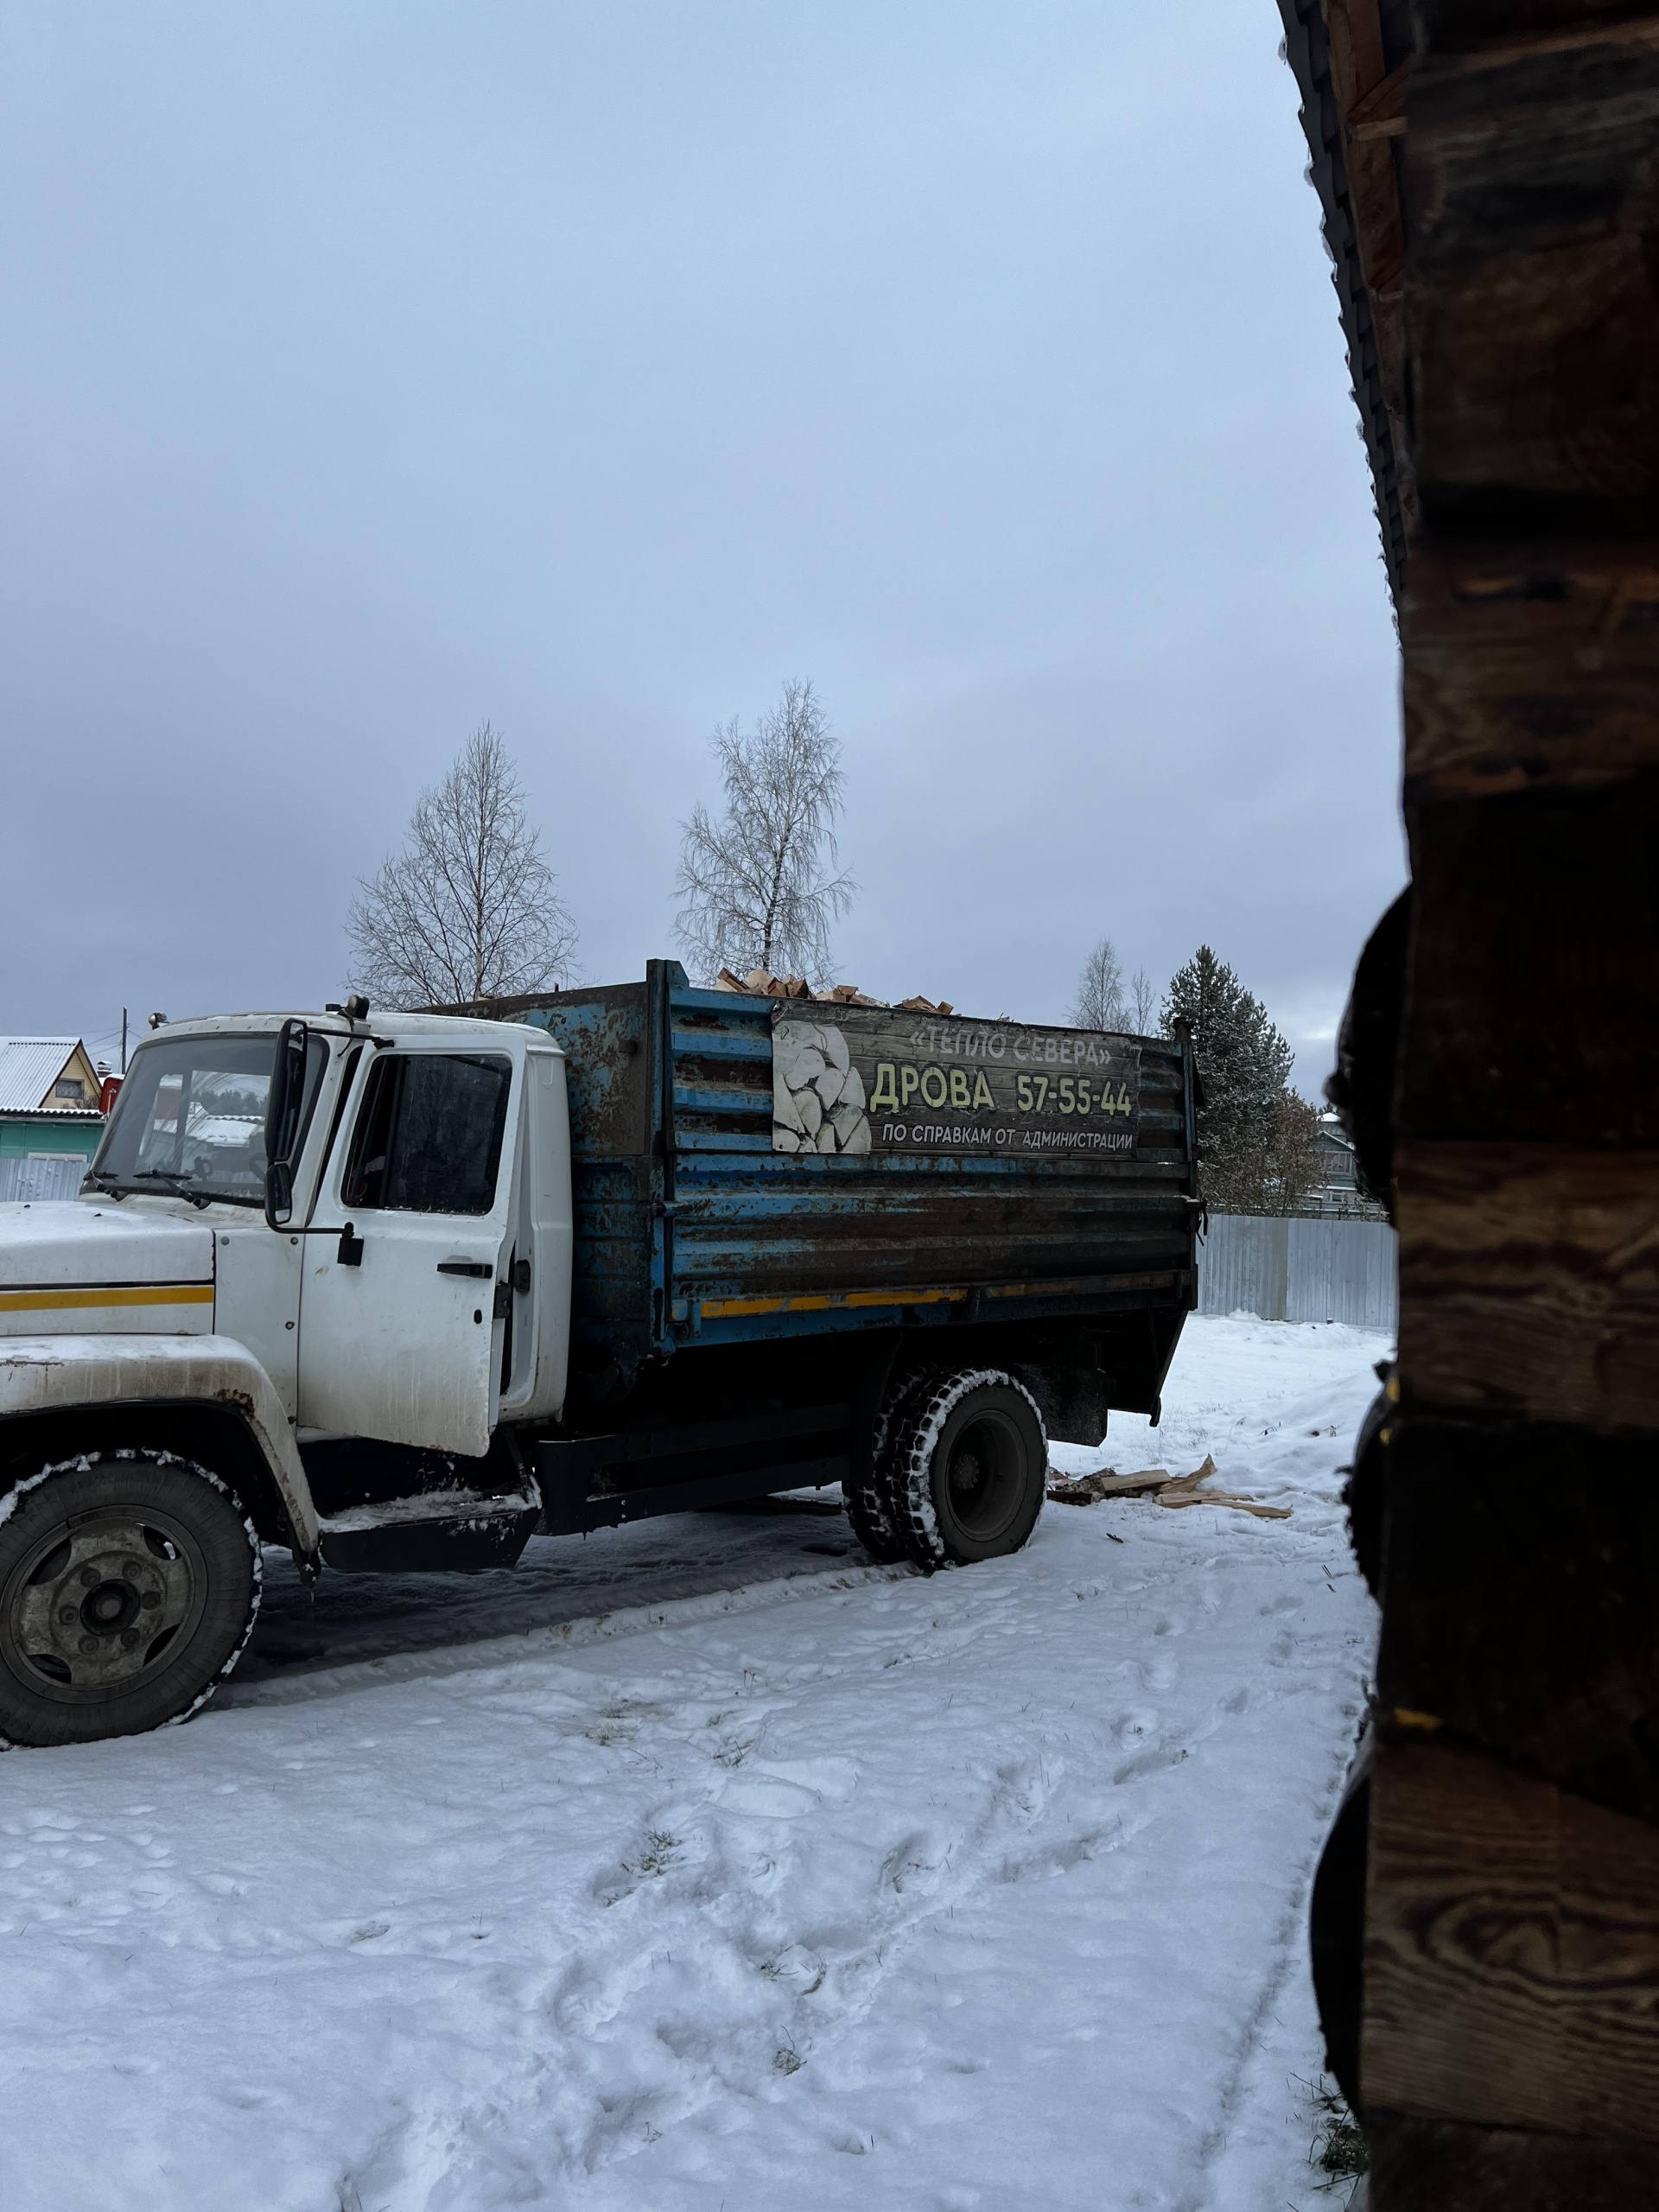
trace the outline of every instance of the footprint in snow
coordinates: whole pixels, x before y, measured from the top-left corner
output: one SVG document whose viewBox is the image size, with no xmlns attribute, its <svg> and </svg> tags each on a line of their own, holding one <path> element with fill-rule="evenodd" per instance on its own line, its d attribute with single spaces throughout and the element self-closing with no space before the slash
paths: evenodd
<svg viewBox="0 0 1659 2212">
<path fill-rule="evenodd" d="M 1113 1777 L 1114 1785 L 1120 1785 L 1162 1771 L 1185 1760 L 1189 1756 L 1186 1747 L 1149 1749 L 1117 1769 Z"/>
<path fill-rule="evenodd" d="M 821 1801 L 813 1791 L 783 1779 L 745 1770 L 720 1789 L 715 1802 L 722 1810 L 752 1817 L 788 1820 L 798 1818 L 817 1810 Z"/>
<path fill-rule="evenodd" d="M 725 1809 L 760 1817 L 794 1819 L 827 1806 L 840 1806 L 852 1797 L 857 1785 L 859 1769 L 855 1760 L 836 1755 L 810 1759 L 747 1759 L 721 1789 L 716 1802 Z"/>
<path fill-rule="evenodd" d="M 902 1894 L 908 1881 L 917 1875 L 936 1872 L 936 1864 L 924 1856 L 928 1840 L 924 1834 L 918 1832 L 907 1837 L 891 1850 L 883 1862 L 878 1876 L 878 1887 L 891 1888 L 895 1893 Z"/>
</svg>

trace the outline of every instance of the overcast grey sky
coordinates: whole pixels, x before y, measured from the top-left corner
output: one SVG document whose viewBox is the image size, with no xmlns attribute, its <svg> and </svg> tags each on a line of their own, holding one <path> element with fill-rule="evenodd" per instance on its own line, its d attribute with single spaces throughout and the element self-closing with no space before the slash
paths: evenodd
<svg viewBox="0 0 1659 2212">
<path fill-rule="evenodd" d="M 1333 299 L 1272 0 L 1198 0 L 1179 10 L 1109 0 L 0 0 L 0 351 L 4 755 L 0 780 L 0 1030 L 80 1030 L 107 1049 L 124 1001 L 138 1014 L 318 1002 L 340 988 L 348 899 L 477 721 L 490 717 L 517 753 L 594 982 L 628 977 L 670 944 L 677 821 L 715 787 L 708 734 L 810 676 L 844 741 L 850 794 L 842 851 L 864 887 L 837 940 L 841 976 L 884 996 L 920 990 L 971 1012 L 1061 1019 L 1088 946 L 1103 931 L 1160 982 L 1203 939 L 1234 963 L 1298 1045 L 1303 1086 L 1318 1085 L 1356 950 L 1404 874 L 1397 819 L 1395 649 Z"/>
</svg>

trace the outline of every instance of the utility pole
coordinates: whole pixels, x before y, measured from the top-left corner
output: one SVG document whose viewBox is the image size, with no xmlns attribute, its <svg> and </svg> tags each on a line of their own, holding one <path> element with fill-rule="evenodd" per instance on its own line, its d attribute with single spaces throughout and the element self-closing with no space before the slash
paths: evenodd
<svg viewBox="0 0 1659 2212">
<path fill-rule="evenodd" d="M 124 1006 L 122 1010 L 121 1030 L 120 1069 L 124 1079 L 127 1070 L 128 1044 L 128 1010 Z"/>
</svg>

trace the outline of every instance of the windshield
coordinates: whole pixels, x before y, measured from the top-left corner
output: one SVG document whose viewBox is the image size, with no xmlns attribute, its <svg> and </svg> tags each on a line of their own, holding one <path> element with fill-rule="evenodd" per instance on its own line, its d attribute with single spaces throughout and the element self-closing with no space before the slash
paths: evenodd
<svg viewBox="0 0 1659 2212">
<path fill-rule="evenodd" d="M 176 1193 L 196 1198 L 264 1205 L 265 1166 L 264 1125 L 276 1041 L 275 1033 L 242 1033 L 158 1039 L 144 1044 L 136 1052 L 88 1179 L 99 1188 Z M 327 1051 L 324 1038 L 310 1036 L 300 1139 L 308 1121 Z"/>
</svg>

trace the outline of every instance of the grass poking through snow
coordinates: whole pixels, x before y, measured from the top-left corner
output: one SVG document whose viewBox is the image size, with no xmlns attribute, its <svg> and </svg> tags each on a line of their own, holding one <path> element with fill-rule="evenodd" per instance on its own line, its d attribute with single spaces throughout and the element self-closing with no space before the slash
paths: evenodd
<svg viewBox="0 0 1659 2212">
<path fill-rule="evenodd" d="M 1305 2083 L 1313 2111 L 1314 2133 L 1308 2153 L 1309 2164 L 1323 2177 L 1317 2185 L 1321 2191 L 1344 2190 L 1344 2205 L 1351 2202 L 1361 2178 L 1369 2171 L 1369 2152 L 1365 2137 L 1334 2082 L 1324 2075 L 1317 2083 Z"/>
</svg>

